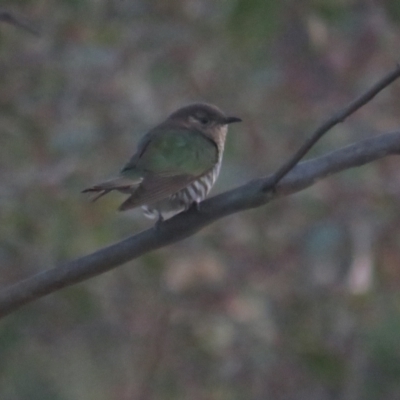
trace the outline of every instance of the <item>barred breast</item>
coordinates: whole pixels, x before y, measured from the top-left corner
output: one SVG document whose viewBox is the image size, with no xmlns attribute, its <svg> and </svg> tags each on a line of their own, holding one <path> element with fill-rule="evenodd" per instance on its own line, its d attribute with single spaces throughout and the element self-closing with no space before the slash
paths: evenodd
<svg viewBox="0 0 400 400">
<path fill-rule="evenodd" d="M 207 195 L 210 191 L 219 175 L 222 160 L 220 159 L 219 161 L 211 171 L 190 184 L 183 189 L 165 199 L 154 204 L 142 206 L 142 209 L 145 216 L 152 219 L 157 218 L 158 219 L 160 212 L 163 218 L 169 218 L 178 213 L 188 209 L 194 202 L 200 203 Z"/>
</svg>

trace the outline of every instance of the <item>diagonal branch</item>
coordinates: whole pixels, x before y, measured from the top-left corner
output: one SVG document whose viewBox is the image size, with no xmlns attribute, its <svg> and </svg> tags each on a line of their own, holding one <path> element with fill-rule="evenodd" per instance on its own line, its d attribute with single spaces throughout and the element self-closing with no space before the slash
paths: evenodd
<svg viewBox="0 0 400 400">
<path fill-rule="evenodd" d="M 397 64 L 396 68 L 385 76 L 364 93 L 340 110 L 314 131 L 311 136 L 307 139 L 296 153 L 275 172 L 273 177 L 264 188 L 264 192 L 274 188 L 295 166 L 309 151 L 323 135 L 336 125 L 344 121 L 348 117 L 374 98 L 377 94 L 400 77 L 400 64 Z"/>
<path fill-rule="evenodd" d="M 151 228 L 93 253 L 38 274 L 3 290 L 0 294 L 0 317 L 9 314 L 23 305 L 61 289 L 108 271 L 122 264 L 139 257 L 148 252 L 168 245 L 190 236 L 217 220 L 234 213 L 264 205 L 274 199 L 300 191 L 312 185 L 321 179 L 347 169 L 360 166 L 387 156 L 400 154 L 400 131 L 396 131 L 358 142 L 317 158 L 296 165 L 278 184 L 275 191 L 266 193 L 263 189 L 272 183 L 275 175 L 268 177 L 251 181 L 244 185 L 202 202 L 200 210 L 191 209 L 187 212 L 179 214 L 162 224 L 159 229 Z"/>
</svg>

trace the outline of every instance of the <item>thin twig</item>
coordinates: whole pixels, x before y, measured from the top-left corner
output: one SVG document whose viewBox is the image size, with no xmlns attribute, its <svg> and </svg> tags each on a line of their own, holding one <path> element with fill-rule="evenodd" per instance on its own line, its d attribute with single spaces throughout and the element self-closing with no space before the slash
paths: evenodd
<svg viewBox="0 0 400 400">
<path fill-rule="evenodd" d="M 9 11 L 0 9 L 0 22 L 3 22 L 8 23 L 24 30 L 32 34 L 38 36 L 40 32 L 29 23 L 21 17 L 18 17 Z"/>
<path fill-rule="evenodd" d="M 371 100 L 381 91 L 393 82 L 400 77 L 400 66 L 398 63 L 396 67 L 392 72 L 388 74 L 375 84 L 368 90 L 330 118 L 314 131 L 308 139 L 304 143 L 297 152 L 274 173 L 273 177 L 266 187 L 263 188 L 264 191 L 268 191 L 276 187 L 276 186 L 295 166 L 309 151 L 323 135 L 336 125 L 344 121 L 348 117 Z"/>
</svg>

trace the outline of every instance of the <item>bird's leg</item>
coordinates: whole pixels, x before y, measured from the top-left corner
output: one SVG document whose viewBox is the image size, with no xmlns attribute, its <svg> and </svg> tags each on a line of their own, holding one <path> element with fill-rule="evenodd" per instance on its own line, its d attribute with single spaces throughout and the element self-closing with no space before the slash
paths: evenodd
<svg viewBox="0 0 400 400">
<path fill-rule="evenodd" d="M 155 230 L 159 230 L 161 226 L 164 221 L 164 219 L 160 211 L 158 211 L 158 218 L 156 222 L 154 228 L 155 226 Z"/>
<path fill-rule="evenodd" d="M 193 209 L 198 212 L 200 212 L 201 207 L 200 206 L 200 202 L 198 201 L 193 201 L 195 202 L 191 203 L 190 208 L 189 206 L 188 210 Z"/>
</svg>

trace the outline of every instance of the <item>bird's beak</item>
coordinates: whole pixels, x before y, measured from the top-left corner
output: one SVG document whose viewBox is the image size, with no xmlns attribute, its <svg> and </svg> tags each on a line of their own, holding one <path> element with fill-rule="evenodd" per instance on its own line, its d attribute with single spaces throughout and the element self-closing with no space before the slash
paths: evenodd
<svg viewBox="0 0 400 400">
<path fill-rule="evenodd" d="M 228 124 L 234 123 L 238 122 L 240 122 L 243 120 L 237 117 L 227 117 L 225 121 L 227 125 Z"/>
</svg>

